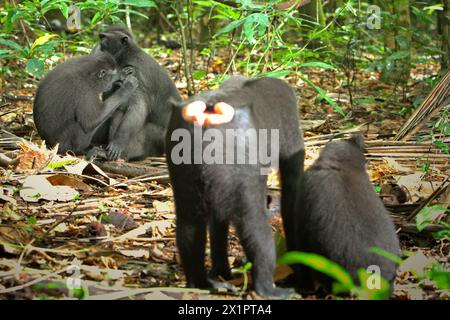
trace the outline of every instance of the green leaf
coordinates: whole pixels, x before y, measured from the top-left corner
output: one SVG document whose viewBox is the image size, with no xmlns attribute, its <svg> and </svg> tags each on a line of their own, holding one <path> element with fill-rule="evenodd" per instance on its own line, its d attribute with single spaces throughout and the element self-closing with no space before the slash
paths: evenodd
<svg viewBox="0 0 450 320">
<path fill-rule="evenodd" d="M 339 282 L 345 289 L 350 290 L 355 287 L 354 283 L 352 278 L 346 270 L 338 264 L 326 258 L 314 253 L 310 253 L 293 251 L 292 252 L 288 252 L 281 257 L 278 261 L 279 264 L 288 264 L 288 265 L 300 263 L 312 268 L 317 271 L 321 272 L 329 276 Z"/>
<path fill-rule="evenodd" d="M 416 219 L 416 226 L 419 231 L 422 231 L 426 226 L 432 222 L 446 210 L 442 205 L 431 205 L 433 206 L 428 206 L 424 208 L 417 214 Z"/>
<path fill-rule="evenodd" d="M 69 7 L 66 3 L 62 2 L 63 3 L 58 4 L 58 6 L 61 12 L 66 19 L 68 19 L 69 11 Z"/>
<path fill-rule="evenodd" d="M 28 217 L 27 220 L 27 222 L 33 225 L 36 225 L 37 224 L 37 220 L 36 217 L 32 216 L 33 217 Z"/>
<path fill-rule="evenodd" d="M 80 300 L 85 299 L 89 297 L 89 290 L 86 286 L 82 286 L 82 287 L 69 290 L 69 296 L 75 297 L 76 298 Z"/>
<path fill-rule="evenodd" d="M 428 277 L 435 282 L 437 287 L 441 290 L 449 290 L 450 288 L 450 272 L 446 270 L 445 270 L 443 266 L 439 264 L 435 264 L 437 265 L 433 265 L 432 269 L 428 272 Z"/>
<path fill-rule="evenodd" d="M 4 31 L 7 33 L 11 32 L 13 30 L 14 26 L 14 22 L 21 17 L 21 12 L 18 10 L 14 8 L 15 9 L 9 9 L 8 12 L 7 16 L 4 23 Z"/>
<path fill-rule="evenodd" d="M 35 290 L 41 290 L 45 289 L 52 290 L 61 289 L 66 287 L 65 283 L 38 283 L 34 285 L 31 287 Z"/>
<path fill-rule="evenodd" d="M 246 272 L 250 271 L 252 269 L 253 265 L 251 262 L 247 262 L 243 267 L 243 270 Z"/>
<path fill-rule="evenodd" d="M 18 51 L 22 51 L 23 49 L 20 45 L 13 41 L 2 38 L 0 38 L 0 44 L 7 46 Z"/>
<path fill-rule="evenodd" d="M 149 8 L 156 7 L 156 4 L 153 2 L 155 1 L 145 0 L 125 0 L 120 2 L 122 3 L 120 4 L 124 5 L 135 6 L 133 7 Z"/>
<path fill-rule="evenodd" d="M 433 13 L 435 11 L 442 11 L 444 10 L 443 5 L 444 4 L 434 4 L 436 5 L 427 6 L 423 8 L 424 12 L 426 10 L 429 15 Z"/>
<path fill-rule="evenodd" d="M 377 254 L 390 260 L 398 264 L 401 264 L 403 261 L 400 257 L 391 252 L 390 252 L 378 247 L 372 247 L 368 249 L 369 252 Z"/>
<path fill-rule="evenodd" d="M 336 67 L 333 66 L 329 64 L 322 62 L 316 61 L 314 62 L 307 62 L 300 65 L 299 68 L 306 67 L 316 67 L 325 69 L 329 69 L 336 70 Z"/>
<path fill-rule="evenodd" d="M 72 159 L 68 160 L 65 160 L 57 162 L 53 162 L 47 165 L 47 168 L 52 169 L 54 169 L 62 167 L 70 164 L 77 161 L 77 159 Z"/>
<path fill-rule="evenodd" d="M 125 9 L 121 9 L 116 11 L 119 13 L 126 13 L 127 11 L 131 14 L 139 16 L 145 19 L 149 19 L 150 18 L 146 15 L 138 11 L 131 9 L 127 10 Z M 109 17 L 112 19 L 112 16 Z M 120 19 L 119 20 L 120 22 Z"/>
<path fill-rule="evenodd" d="M 253 43 L 256 41 L 254 37 L 253 22 L 252 16 L 250 16 L 246 18 L 243 29 L 245 37 L 248 42 Z"/>
<path fill-rule="evenodd" d="M 199 80 L 205 77 L 206 76 L 206 72 L 203 70 L 198 70 L 194 72 L 192 76 L 194 80 Z"/>
<path fill-rule="evenodd" d="M 21 229 L 23 229 L 23 230 L 28 232 L 31 233 L 33 232 L 33 228 L 28 226 L 22 226 Z"/>
<path fill-rule="evenodd" d="M 36 39 L 32 45 L 31 48 L 33 50 L 38 46 L 42 45 L 48 42 L 52 38 L 57 36 L 56 34 L 52 34 L 50 33 Z"/>
<path fill-rule="evenodd" d="M 436 140 L 432 143 L 435 145 L 442 151 L 446 153 L 449 153 L 449 146 L 445 143 L 442 141 Z"/>
<path fill-rule="evenodd" d="M 44 62 L 35 58 L 33 58 L 29 60 L 28 61 L 25 71 L 36 77 L 41 77 L 44 72 L 45 67 Z"/>
<path fill-rule="evenodd" d="M 437 239 L 446 239 L 447 242 L 450 241 L 450 224 L 448 224 L 443 222 L 441 223 L 444 227 L 445 228 L 435 233 L 434 236 Z"/>
<path fill-rule="evenodd" d="M 263 13 L 253 13 L 245 18 L 244 29 L 244 34 L 247 40 L 251 43 L 255 43 L 256 39 L 254 37 L 254 33 L 256 29 L 258 32 L 259 37 L 263 36 L 266 30 L 269 23 L 269 19 L 267 15 Z"/>
<path fill-rule="evenodd" d="M 403 59 L 409 56 L 410 54 L 410 52 L 406 50 L 402 50 L 404 51 L 399 51 L 391 55 L 388 59 L 391 60 L 398 60 Z"/>
<path fill-rule="evenodd" d="M 102 14 L 101 12 L 97 12 L 92 19 L 90 23 L 91 25 L 91 26 L 96 24 L 98 21 L 102 19 Z"/>
<path fill-rule="evenodd" d="M 285 77 L 291 74 L 292 72 L 292 70 L 274 70 L 276 71 L 271 71 L 258 74 L 257 76 L 259 77 L 263 77 L 263 76 L 279 78 Z"/>
<path fill-rule="evenodd" d="M 5 49 L 0 49 L 0 56 L 5 56 L 10 54 L 11 50 Z"/>
<path fill-rule="evenodd" d="M 232 22 L 228 25 L 217 32 L 216 35 L 221 35 L 219 34 L 227 33 L 242 25 L 245 21 L 245 19 L 240 19 Z"/>
<path fill-rule="evenodd" d="M 312 81 L 306 77 L 302 75 L 299 75 L 299 77 L 309 84 L 313 89 L 317 91 L 319 95 L 331 105 L 335 111 L 339 113 L 340 115 L 345 116 L 345 114 L 341 107 L 339 106 L 329 97 L 328 96 L 324 90 L 319 87 L 318 87 L 312 83 Z"/>
</svg>

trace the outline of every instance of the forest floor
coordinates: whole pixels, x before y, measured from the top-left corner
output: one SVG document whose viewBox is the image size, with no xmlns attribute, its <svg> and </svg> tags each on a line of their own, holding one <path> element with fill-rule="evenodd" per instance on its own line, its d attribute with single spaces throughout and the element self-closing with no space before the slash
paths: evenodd
<svg viewBox="0 0 450 320">
<path fill-rule="evenodd" d="M 175 216 L 173 199 L 164 158 L 154 158 L 135 164 L 138 173 L 132 179 L 91 164 L 69 156 L 58 158 L 53 151 L 42 146 L 33 124 L 32 107 L 36 84 L 24 83 L 11 79 L 5 83 L 0 104 L 0 152 L 18 160 L 13 167 L 0 169 L 0 299 L 60 299 L 81 297 L 95 299 L 258 299 L 255 294 L 245 289 L 247 278 L 238 272 L 232 282 L 242 290 L 239 294 L 213 293 L 203 290 L 184 289 L 184 276 L 179 263 L 175 241 Z M 427 162 L 428 170 L 424 175 L 423 166 L 432 152 L 431 148 L 401 150 L 388 143 L 408 118 L 414 101 L 430 92 L 422 79 L 438 73 L 437 65 L 423 65 L 413 70 L 414 81 L 404 89 L 380 83 L 377 74 L 358 73 L 352 87 L 351 97 L 344 80 L 331 70 L 309 69 L 304 73 L 317 85 L 326 90 L 348 115 L 344 118 L 323 101 L 319 100 L 315 91 L 299 78 L 288 78 L 299 98 L 299 105 L 306 142 L 306 167 L 317 158 L 321 146 L 333 133 L 350 132 L 356 128 L 365 134 L 368 151 L 369 173 L 374 185 L 381 187 L 382 196 L 396 223 L 407 263 L 399 269 L 393 295 L 393 299 L 450 299 L 450 292 L 439 290 L 431 280 L 412 271 L 439 261 L 448 267 L 450 246 L 447 240 L 436 240 L 428 228 L 419 232 L 415 226 L 413 212 L 448 181 L 448 157 L 435 158 Z M 279 187 L 277 174 L 269 176 L 271 222 L 278 240 L 282 234 L 279 213 Z M 186 86 L 179 73 L 179 52 L 161 54 L 154 57 L 171 72 L 180 91 L 186 96 Z M 230 236 L 229 262 L 237 270 L 245 264 L 245 256 L 233 231 Z M 212 75 L 223 73 L 226 66 L 220 58 L 208 61 L 197 59 L 194 71 L 207 68 Z M 434 222 L 449 221 L 448 210 L 435 211 Z M 282 282 L 289 274 L 289 267 L 278 267 L 275 278 Z M 292 299 L 316 299 L 331 298 L 315 294 L 295 295 Z M 436 200 L 442 203 L 449 203 L 449 191 L 447 187 Z M 404 199 L 389 187 L 393 182 L 402 187 Z M 206 81 L 197 81 L 199 90 L 207 89 Z M 69 290 L 81 283 L 81 290 Z"/>
</svg>

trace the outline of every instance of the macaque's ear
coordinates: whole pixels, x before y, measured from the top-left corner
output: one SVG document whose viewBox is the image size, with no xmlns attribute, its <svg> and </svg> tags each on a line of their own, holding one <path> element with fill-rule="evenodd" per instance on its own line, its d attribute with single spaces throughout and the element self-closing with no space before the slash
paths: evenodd
<svg viewBox="0 0 450 320">
<path fill-rule="evenodd" d="M 183 107 L 184 103 L 183 101 L 175 99 L 176 98 L 170 97 L 169 97 L 168 101 L 170 106 L 174 109 L 181 109 Z"/>
<path fill-rule="evenodd" d="M 352 134 L 348 141 L 352 143 L 361 150 L 364 151 L 364 138 L 362 134 Z"/>
<path fill-rule="evenodd" d="M 106 38 L 106 34 L 104 33 L 99 33 L 99 39 L 101 40 L 105 38 Z"/>
<path fill-rule="evenodd" d="M 121 43 L 124 45 L 128 45 L 129 39 L 129 37 L 127 36 L 123 36 L 121 39 Z"/>
</svg>

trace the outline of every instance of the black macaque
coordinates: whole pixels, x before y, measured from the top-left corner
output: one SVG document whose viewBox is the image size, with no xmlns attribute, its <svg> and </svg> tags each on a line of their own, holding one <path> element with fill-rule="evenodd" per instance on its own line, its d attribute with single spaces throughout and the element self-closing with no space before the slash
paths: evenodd
<svg viewBox="0 0 450 320">
<path fill-rule="evenodd" d="M 95 157 L 103 158 L 104 159 L 108 159 L 107 151 L 105 147 L 108 143 L 110 135 L 113 135 L 117 128 L 117 121 L 127 110 L 129 106 L 129 101 L 127 101 L 119 106 L 113 114 L 107 119 L 104 122 L 96 131 L 92 139 L 92 146 L 86 154 L 86 159 L 92 159 Z M 105 100 L 113 94 L 122 86 L 127 77 L 131 76 L 135 76 L 135 68 L 131 66 L 125 66 L 120 70 L 116 76 L 116 79 L 113 83 L 110 89 L 102 94 L 102 99 Z"/>
<path fill-rule="evenodd" d="M 261 169 L 266 167 L 259 160 L 253 163 L 249 161 L 229 163 L 225 161 L 212 163 L 201 160 L 195 163 L 194 153 L 198 151 L 193 138 L 195 129 L 205 134 L 202 149 L 213 144 L 206 141 L 215 141 L 224 152 L 215 150 L 214 155 L 222 159 L 230 155 L 249 155 L 253 149 L 268 148 L 271 158 L 278 160 L 282 186 L 282 214 L 288 246 L 293 247 L 293 218 L 295 199 L 297 192 L 297 182 L 303 171 L 304 151 L 303 136 L 299 126 L 297 101 L 293 91 L 284 81 L 273 78 L 249 79 L 237 76 L 225 81 L 219 90 L 204 92 L 183 102 L 175 103 L 166 138 L 166 153 L 176 206 L 176 232 L 177 244 L 187 281 L 188 287 L 207 288 L 230 287 L 216 279 L 230 279 L 227 249 L 228 232 L 230 222 L 235 226 L 248 260 L 253 263 L 252 272 L 255 291 L 264 297 L 285 298 L 290 294 L 291 290 L 274 287 L 273 274 L 275 267 L 275 251 L 272 233 L 268 221 L 267 204 L 266 175 L 261 173 Z M 200 127 L 184 119 L 183 113 L 190 104 L 203 101 L 207 107 L 205 113 L 208 117 L 217 104 L 224 102 L 233 107 L 235 112 L 231 121 L 227 123 Z M 276 142 L 280 153 L 276 153 L 273 145 L 261 138 L 255 146 L 244 132 L 251 129 L 258 133 L 267 130 L 272 138 L 273 130 L 279 132 L 279 138 Z M 212 268 L 209 278 L 205 268 L 205 244 L 208 224 L 210 229 L 210 237 Z M 235 145 L 225 138 L 229 129 L 244 146 L 240 153 Z M 179 152 L 178 140 L 184 141 L 192 149 Z M 205 137 L 214 130 L 223 139 L 213 140 Z M 187 137 L 180 139 L 180 131 L 188 133 Z M 181 164 L 178 157 L 188 160 Z"/>
<path fill-rule="evenodd" d="M 375 265 L 379 267 L 381 274 L 387 281 L 392 282 L 396 274 L 396 264 L 390 260 L 379 255 L 368 251 L 370 247 L 378 247 L 396 255 L 400 255 L 399 241 L 397 237 L 394 225 L 380 198 L 374 191 L 365 169 L 364 140 L 361 135 L 354 135 L 349 139 L 329 142 L 321 152 L 319 158 L 304 174 L 300 189 L 300 195 L 297 199 L 295 220 L 296 250 L 315 253 L 323 256 L 341 265 L 349 272 L 356 284 L 358 284 L 358 269 Z M 302 265 L 297 265 L 294 267 L 299 289 L 307 290 L 313 290 L 316 284 L 320 284 L 326 292 L 331 290 L 332 279 Z"/>
<path fill-rule="evenodd" d="M 164 139 L 171 111 L 169 99 L 173 99 L 177 101 L 181 99 L 175 85 L 166 72 L 156 61 L 142 50 L 135 42 L 130 32 L 124 26 L 113 26 L 99 34 L 100 42 L 93 50 L 93 55 L 103 52 L 107 52 L 113 55 L 120 69 L 132 67 L 139 82 L 138 88 L 130 98 L 124 107 L 119 108 L 100 131 L 98 140 L 107 140 L 106 154 L 108 160 L 138 160 L 150 156 L 161 156 L 164 152 Z M 107 136 L 101 137 L 103 132 L 107 132 Z M 89 157 L 97 155 L 94 151 Z"/>
<path fill-rule="evenodd" d="M 137 79 L 131 75 L 124 78 L 121 86 L 105 98 L 104 93 L 112 90 L 120 75 L 116 70 L 116 63 L 112 56 L 106 52 L 98 55 L 72 58 L 61 64 L 47 74 L 39 83 L 34 103 L 34 119 L 39 135 L 46 141 L 49 146 L 53 146 L 59 143 L 58 152 L 63 153 L 70 151 L 79 154 L 85 154 L 91 147 L 92 139 L 96 131 L 114 112 L 118 108 L 129 100 L 138 85 Z"/>
</svg>

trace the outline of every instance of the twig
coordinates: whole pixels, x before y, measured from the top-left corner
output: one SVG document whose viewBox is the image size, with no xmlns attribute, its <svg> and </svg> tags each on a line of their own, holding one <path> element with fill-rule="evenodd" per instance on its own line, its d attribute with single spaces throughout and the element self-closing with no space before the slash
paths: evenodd
<svg viewBox="0 0 450 320">
<path fill-rule="evenodd" d="M 448 175 L 446 179 L 430 196 L 429 196 L 427 200 L 423 201 L 418 208 L 415 209 L 406 219 L 406 221 L 412 221 L 420 211 L 445 191 L 448 187 L 449 185 L 448 183 L 450 178 Z"/>
<path fill-rule="evenodd" d="M 18 19 L 24 34 L 24 36 L 29 46 L 31 46 L 31 42 L 27 34 L 25 27 L 23 23 L 23 19 Z M 17 6 L 14 0 L 11 0 L 14 7 L 17 9 Z"/>
<path fill-rule="evenodd" d="M 192 75 L 190 74 L 190 70 L 187 52 L 187 44 L 186 29 L 186 25 L 184 25 L 181 19 L 181 14 L 177 8 L 175 4 L 172 8 L 174 11 L 176 15 L 181 31 L 182 53 L 184 65 L 184 70 L 186 81 L 189 96 L 190 95 L 192 95 L 194 91 Z"/>
<path fill-rule="evenodd" d="M 10 100 L 17 101 L 26 101 L 33 100 L 33 96 L 31 96 L 15 95 L 3 94 L 3 98 L 4 97 Z"/>
<path fill-rule="evenodd" d="M 25 284 L 13 287 L 0 290 L 0 294 L 2 294 L 12 292 L 19 290 L 21 290 L 27 287 L 31 286 L 35 284 L 46 280 L 50 278 L 51 277 L 55 276 L 67 271 L 66 269 L 63 269 L 58 271 L 44 276 L 31 281 L 26 283 Z"/>
<path fill-rule="evenodd" d="M 90 300 L 115 300 L 133 296 L 141 294 L 156 292 L 162 291 L 169 292 L 174 292 L 197 293 L 202 293 L 207 294 L 211 292 L 207 290 L 188 288 L 184 288 L 162 287 L 154 287 L 156 288 L 135 289 L 131 289 L 124 291 L 116 292 L 93 296 L 90 296 L 85 299 Z"/>
<path fill-rule="evenodd" d="M 21 109 L 19 108 L 17 108 L 6 112 L 2 114 L 0 114 L 0 117 L 2 117 L 11 113 L 13 113 Z"/>
</svg>

